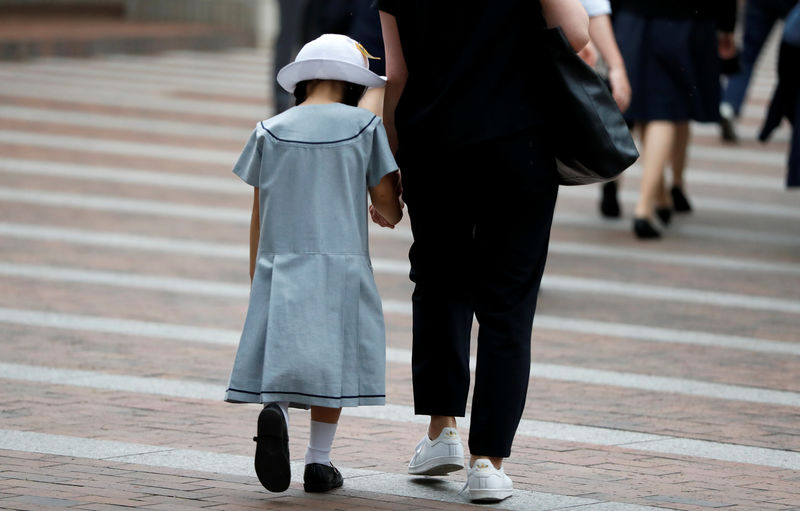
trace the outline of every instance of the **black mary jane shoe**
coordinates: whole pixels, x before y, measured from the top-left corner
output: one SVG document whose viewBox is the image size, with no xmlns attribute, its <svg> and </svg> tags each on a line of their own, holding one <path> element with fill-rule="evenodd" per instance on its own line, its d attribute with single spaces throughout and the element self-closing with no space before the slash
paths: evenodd
<svg viewBox="0 0 800 511">
<path fill-rule="evenodd" d="M 262 485 L 270 492 L 282 492 L 289 488 L 291 480 L 291 475 L 288 440 L 288 430 L 283 413 L 277 404 L 272 403 L 263 408 L 258 417 L 257 436 L 252 439 L 257 443 L 254 463 L 257 476 Z"/>
<path fill-rule="evenodd" d="M 671 188 L 671 193 L 673 204 L 675 211 L 681 213 L 687 213 L 692 211 L 692 208 L 686 196 L 683 192 L 681 188 L 676 186 Z"/>
<path fill-rule="evenodd" d="M 307 492 L 325 492 L 343 486 L 343 478 L 340 472 L 331 464 L 310 463 L 305 465 L 304 478 L 304 490 Z"/>
<path fill-rule="evenodd" d="M 621 209 L 618 201 L 617 194 L 618 187 L 616 181 L 610 181 L 602 185 L 602 195 L 600 203 L 600 210 L 603 217 L 608 218 L 619 218 L 621 215 Z"/>
<path fill-rule="evenodd" d="M 644 218 L 635 218 L 633 225 L 633 230 L 635 234 L 638 239 L 657 239 L 661 237 L 660 232 L 654 228 L 648 219 Z"/>
<path fill-rule="evenodd" d="M 662 223 L 662 224 L 666 226 L 670 224 L 671 219 L 672 215 L 672 209 L 668 206 L 664 207 L 659 207 L 654 210 L 656 214 Z"/>
</svg>

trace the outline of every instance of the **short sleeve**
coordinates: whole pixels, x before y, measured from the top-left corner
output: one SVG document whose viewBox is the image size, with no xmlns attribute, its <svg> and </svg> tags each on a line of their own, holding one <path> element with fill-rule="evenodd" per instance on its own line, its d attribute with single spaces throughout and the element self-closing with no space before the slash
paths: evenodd
<svg viewBox="0 0 800 511">
<path fill-rule="evenodd" d="M 397 16 L 397 8 L 398 0 L 375 0 L 374 4 L 379 10 Z"/>
<path fill-rule="evenodd" d="M 598 16 L 607 15 L 611 14 L 611 7 L 610 0 L 580 0 L 587 13 L 589 17 L 593 17 Z"/>
<path fill-rule="evenodd" d="M 257 127 L 252 133 L 237 161 L 233 169 L 234 173 L 247 183 L 255 187 L 259 186 L 262 152 L 264 139 L 263 134 L 259 134 L 259 130 Z"/>
<path fill-rule="evenodd" d="M 386 175 L 398 169 L 398 166 L 392 154 L 385 129 L 382 122 L 380 120 L 373 132 L 371 153 L 369 156 L 367 172 L 367 183 L 368 187 L 372 187 L 377 186 L 381 179 Z"/>
</svg>

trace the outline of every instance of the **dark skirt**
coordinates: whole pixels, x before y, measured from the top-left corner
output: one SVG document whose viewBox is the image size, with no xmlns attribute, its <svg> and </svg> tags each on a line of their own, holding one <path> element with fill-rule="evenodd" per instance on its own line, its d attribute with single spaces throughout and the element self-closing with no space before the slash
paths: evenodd
<svg viewBox="0 0 800 511">
<path fill-rule="evenodd" d="M 615 14 L 614 28 L 618 44 L 624 60 L 632 89 L 632 99 L 629 109 L 624 113 L 627 120 L 636 122 L 656 120 L 714 122 L 719 121 L 720 75 L 717 39 L 715 23 L 710 20 L 648 18 L 626 11 L 620 11 Z"/>
</svg>

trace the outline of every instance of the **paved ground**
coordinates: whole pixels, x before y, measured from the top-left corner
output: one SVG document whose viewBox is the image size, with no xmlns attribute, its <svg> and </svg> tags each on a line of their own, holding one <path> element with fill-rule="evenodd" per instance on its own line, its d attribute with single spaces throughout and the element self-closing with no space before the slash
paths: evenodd
<svg viewBox="0 0 800 511">
<path fill-rule="evenodd" d="M 256 407 L 221 402 L 247 303 L 247 235 L 251 190 L 230 174 L 230 167 L 254 123 L 267 115 L 267 56 L 253 50 L 217 54 L 173 53 L 155 57 L 111 57 L 88 60 L 53 59 L 0 66 L 0 508 L 7 509 L 373 509 L 452 509 L 468 507 L 460 491 L 464 473 L 442 480 L 409 478 L 404 467 L 424 428 L 424 419 L 413 416 L 410 377 L 410 314 L 406 254 L 411 239 L 407 222 L 394 231 L 374 230 L 370 245 L 388 323 L 388 407 L 347 410 L 334 446 L 334 459 L 347 476 L 344 489 L 322 496 L 305 495 L 297 477 L 287 493 L 273 496 L 260 487 L 251 468 Z M 724 508 L 762 510 L 800 509 L 800 205 L 797 194 L 782 190 L 787 130 L 766 147 L 751 140 L 774 79 L 769 58 L 757 77 L 742 127 L 745 140 L 737 148 L 719 144 L 715 127 L 697 127 L 688 179 L 696 213 L 676 219 L 660 243 L 633 241 L 629 219 L 605 222 L 596 216 L 597 188 L 562 189 L 533 342 L 534 361 L 527 407 L 507 469 L 515 482 L 515 496 L 496 507 L 506 509 L 639 510 Z M 292 412 L 291 447 L 298 475 L 308 431 L 308 413 Z M 624 180 L 624 210 L 630 214 L 640 178 L 635 167 Z"/>
<path fill-rule="evenodd" d="M 83 57 L 113 53 L 152 54 L 160 51 L 189 49 L 210 51 L 242 46 L 253 46 L 253 35 L 231 28 L 200 23 L 184 22 L 137 21 L 124 19 L 125 5 L 101 4 L 90 4 L 77 2 L 77 5 L 51 3 L 47 5 L 23 4 L 0 6 L 0 60 L 23 60 L 40 57 Z"/>
</svg>

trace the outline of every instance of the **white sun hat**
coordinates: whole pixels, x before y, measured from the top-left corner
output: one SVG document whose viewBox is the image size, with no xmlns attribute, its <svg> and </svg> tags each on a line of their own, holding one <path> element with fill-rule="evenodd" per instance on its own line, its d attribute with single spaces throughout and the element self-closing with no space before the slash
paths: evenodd
<svg viewBox="0 0 800 511">
<path fill-rule="evenodd" d="M 371 57 L 360 43 L 344 35 L 336 34 L 325 34 L 304 45 L 293 62 L 282 68 L 277 75 L 277 80 L 281 87 L 292 94 L 298 82 L 307 80 L 322 79 L 343 81 L 365 86 L 372 88 L 385 86 L 385 79 L 369 70 L 368 61 Z"/>
</svg>

